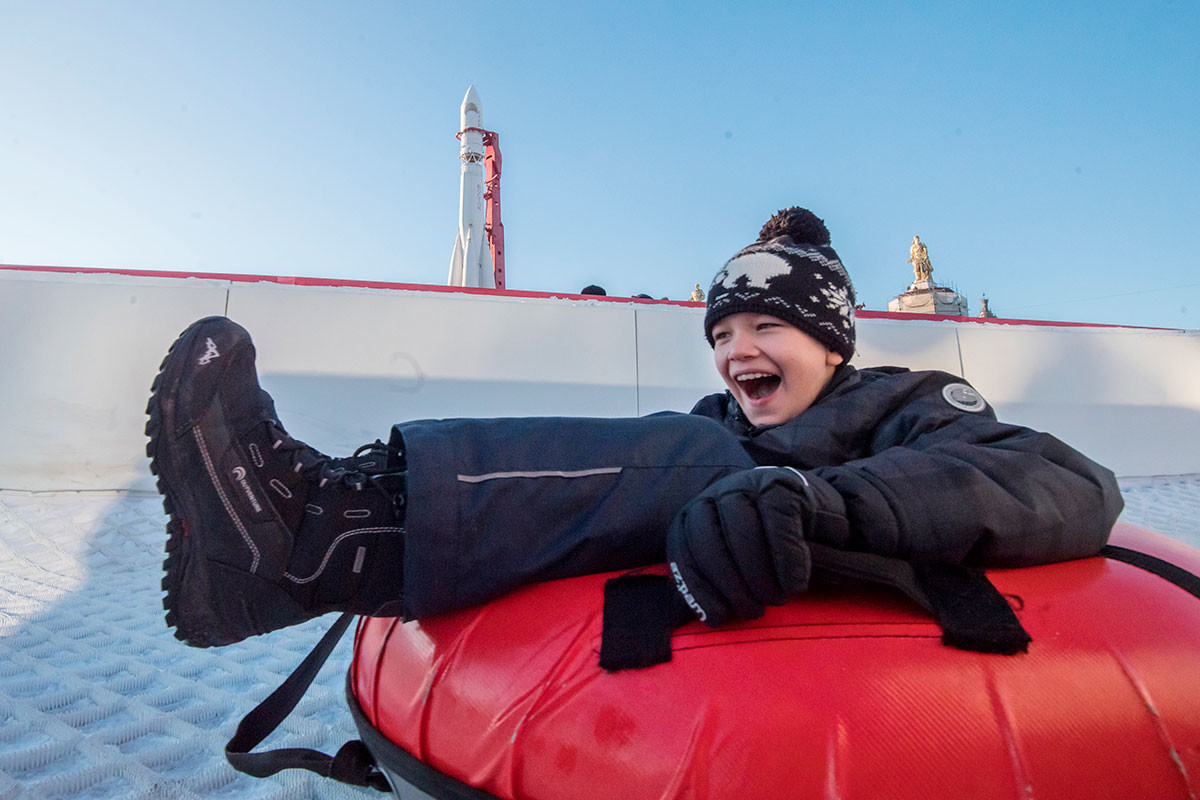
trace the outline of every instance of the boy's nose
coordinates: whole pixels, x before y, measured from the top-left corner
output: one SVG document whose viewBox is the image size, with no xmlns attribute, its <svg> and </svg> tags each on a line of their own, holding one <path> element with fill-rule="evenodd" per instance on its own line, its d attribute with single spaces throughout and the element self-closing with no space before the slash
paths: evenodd
<svg viewBox="0 0 1200 800">
<path fill-rule="evenodd" d="M 758 349 L 753 337 L 746 334 L 734 334 L 730 343 L 730 357 L 739 360 L 751 357 L 758 354 Z"/>
</svg>

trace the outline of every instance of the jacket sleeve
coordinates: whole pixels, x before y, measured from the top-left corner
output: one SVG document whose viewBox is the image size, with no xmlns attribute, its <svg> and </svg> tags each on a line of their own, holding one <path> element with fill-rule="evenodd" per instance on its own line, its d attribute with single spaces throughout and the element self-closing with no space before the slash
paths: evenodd
<svg viewBox="0 0 1200 800">
<path fill-rule="evenodd" d="M 1050 435 L 996 421 L 990 407 L 974 412 L 961 410 L 944 399 L 941 389 L 958 378 L 938 373 L 882 415 L 872 433 L 870 455 L 835 466 L 817 468 L 809 472 L 822 513 L 831 518 L 843 513 L 847 524 L 822 526 L 809 534 L 815 540 L 842 548 L 925 562 L 958 563 L 980 566 L 1026 566 L 1095 555 L 1104 545 L 1123 504 L 1114 474 Z"/>
</svg>

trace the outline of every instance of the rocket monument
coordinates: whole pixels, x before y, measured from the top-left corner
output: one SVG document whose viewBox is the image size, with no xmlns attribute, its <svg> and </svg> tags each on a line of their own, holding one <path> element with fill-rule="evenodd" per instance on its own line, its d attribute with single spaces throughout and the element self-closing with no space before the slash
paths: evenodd
<svg viewBox="0 0 1200 800">
<path fill-rule="evenodd" d="M 460 109 L 460 205 L 457 235 L 454 246 L 448 281 L 451 286 L 495 288 L 496 283 L 489 242 L 485 226 L 487 218 L 485 170 L 485 149 L 481 105 L 478 94 L 473 85 L 468 88 Z"/>
</svg>

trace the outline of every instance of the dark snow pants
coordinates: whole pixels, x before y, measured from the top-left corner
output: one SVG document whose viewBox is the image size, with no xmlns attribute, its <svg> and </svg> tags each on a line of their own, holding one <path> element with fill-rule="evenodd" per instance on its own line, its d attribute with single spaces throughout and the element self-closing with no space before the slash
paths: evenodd
<svg viewBox="0 0 1200 800">
<path fill-rule="evenodd" d="M 404 563 L 404 615 L 411 619 L 482 603 L 525 583 L 664 562 L 666 533 L 673 516 L 689 501 L 720 477 L 756 466 L 734 435 L 712 419 L 687 414 L 665 413 L 634 419 L 534 418 L 423 420 L 394 426 L 392 443 L 401 443 L 407 459 L 407 497 Z"/>
</svg>

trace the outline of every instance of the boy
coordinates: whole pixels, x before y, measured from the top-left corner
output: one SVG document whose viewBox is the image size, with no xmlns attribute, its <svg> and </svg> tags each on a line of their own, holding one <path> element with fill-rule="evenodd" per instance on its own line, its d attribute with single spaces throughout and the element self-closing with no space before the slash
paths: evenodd
<svg viewBox="0 0 1200 800">
<path fill-rule="evenodd" d="M 388 445 L 378 441 L 347 459 L 332 459 L 287 436 L 255 374 L 253 347 L 246 331 L 222 317 L 197 321 L 174 344 L 151 391 L 148 449 L 169 516 L 164 607 L 178 637 L 195 646 L 223 645 L 336 610 L 416 618 L 487 601 L 523 583 L 668 561 L 681 593 L 697 616 L 714 626 L 732 617 L 751 618 L 807 587 L 811 566 L 808 543 L 926 563 L 1016 566 L 1095 555 L 1123 506 L 1113 474 L 1047 434 L 999 423 L 983 398 L 954 375 L 889 367 L 859 370 L 849 365 L 855 341 L 853 288 L 822 221 L 803 208 L 783 210 L 716 275 L 708 294 L 705 332 L 728 392 L 703 398 L 689 414 L 663 414 L 637 419 L 550 418 L 420 421 L 394 425 Z"/>
</svg>

